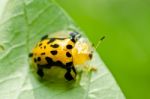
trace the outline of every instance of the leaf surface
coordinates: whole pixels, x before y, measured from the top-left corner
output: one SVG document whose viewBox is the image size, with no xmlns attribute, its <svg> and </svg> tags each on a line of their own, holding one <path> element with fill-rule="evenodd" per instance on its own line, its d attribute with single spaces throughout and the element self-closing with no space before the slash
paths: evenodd
<svg viewBox="0 0 150 99">
<path fill-rule="evenodd" d="M 106 67 L 96 52 L 94 53 L 94 57 L 90 65 L 98 67 L 98 71 L 95 73 L 83 73 L 79 84 L 75 84 L 74 82 L 69 82 L 64 80 L 60 81 L 49 81 L 37 79 L 33 72 L 30 68 L 30 64 L 28 54 L 31 50 L 35 43 L 40 40 L 41 37 L 46 34 L 52 33 L 56 31 L 63 30 L 68 28 L 72 28 L 78 31 L 80 31 L 68 15 L 64 12 L 62 8 L 57 5 L 54 1 L 50 0 L 6 0 L 3 12 L 0 18 L 0 63 L 0 99 L 125 99 L 125 98 L 117 84 L 111 74 Z"/>
</svg>

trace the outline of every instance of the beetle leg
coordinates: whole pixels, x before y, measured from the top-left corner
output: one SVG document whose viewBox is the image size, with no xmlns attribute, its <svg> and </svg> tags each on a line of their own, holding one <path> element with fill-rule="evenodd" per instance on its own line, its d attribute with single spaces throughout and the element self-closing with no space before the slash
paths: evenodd
<svg viewBox="0 0 150 99">
<path fill-rule="evenodd" d="M 77 73 L 76 70 L 74 66 L 72 66 L 72 69 L 75 74 L 76 77 Z"/>
<path fill-rule="evenodd" d="M 71 72 L 72 66 L 67 66 L 66 70 L 67 68 L 67 72 L 65 73 L 65 77 L 68 81 L 73 80 L 73 76 L 72 78 Z"/>
<path fill-rule="evenodd" d="M 41 78 L 45 75 L 44 74 L 43 70 L 40 65 L 38 65 L 37 75 L 38 74 Z"/>
<path fill-rule="evenodd" d="M 65 77 L 68 81 L 73 80 L 73 78 L 70 72 L 66 72 Z"/>
<path fill-rule="evenodd" d="M 32 57 L 33 55 L 33 53 L 29 53 L 29 55 L 27 56 Z"/>
</svg>

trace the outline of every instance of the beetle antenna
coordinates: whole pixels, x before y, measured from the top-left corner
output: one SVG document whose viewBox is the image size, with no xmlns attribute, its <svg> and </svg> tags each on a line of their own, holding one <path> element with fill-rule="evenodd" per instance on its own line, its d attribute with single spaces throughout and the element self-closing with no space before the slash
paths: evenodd
<svg viewBox="0 0 150 99">
<path fill-rule="evenodd" d="M 100 38 L 95 47 L 95 49 L 97 49 L 101 43 L 105 38 L 105 36 L 104 36 Z"/>
</svg>

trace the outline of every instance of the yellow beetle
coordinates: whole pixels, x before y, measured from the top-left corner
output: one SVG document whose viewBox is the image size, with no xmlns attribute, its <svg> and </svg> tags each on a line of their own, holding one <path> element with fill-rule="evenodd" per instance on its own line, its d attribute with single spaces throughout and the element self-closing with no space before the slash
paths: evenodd
<svg viewBox="0 0 150 99">
<path fill-rule="evenodd" d="M 72 31 L 68 31 L 66 32 L 70 35 L 67 37 L 61 37 L 63 36 L 56 37 L 58 36 L 52 37 L 48 37 L 48 35 L 42 37 L 41 41 L 37 43 L 37 44 L 33 49 L 31 53 L 29 55 L 30 58 L 31 56 L 33 61 L 36 65 L 37 63 L 37 74 L 41 77 L 45 76 L 44 75 L 43 69 L 49 69 L 53 66 L 57 66 L 66 69 L 66 72 L 64 76 L 69 81 L 74 79 L 75 78 L 71 75 L 71 71 L 72 71 L 77 75 L 76 69 L 76 65 L 81 65 L 85 63 L 86 61 L 91 60 L 93 52 L 92 49 L 92 47 L 88 41 L 84 38 L 77 32 Z"/>
</svg>

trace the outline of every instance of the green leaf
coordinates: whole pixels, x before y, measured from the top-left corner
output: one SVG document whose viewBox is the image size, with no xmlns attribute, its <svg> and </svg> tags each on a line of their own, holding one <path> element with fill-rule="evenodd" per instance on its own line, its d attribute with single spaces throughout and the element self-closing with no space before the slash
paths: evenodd
<svg viewBox="0 0 150 99">
<path fill-rule="evenodd" d="M 99 70 L 95 73 L 83 73 L 81 79 L 79 83 L 72 81 L 71 82 L 63 80 L 59 81 L 40 80 L 34 75 L 34 71 L 31 70 L 28 55 L 34 45 L 43 35 L 55 32 L 55 31 L 64 30 L 70 28 L 80 31 L 78 28 L 66 13 L 52 0 L 6 0 L 5 3 L 0 3 L 6 5 L 3 8 L 3 12 L 0 17 L 1 18 L 0 23 L 0 90 L 0 99 L 125 99 L 125 98 L 117 84 L 111 74 L 106 67 L 96 52 L 95 51 L 94 56 L 91 62 L 91 66 L 96 66 Z"/>
</svg>

